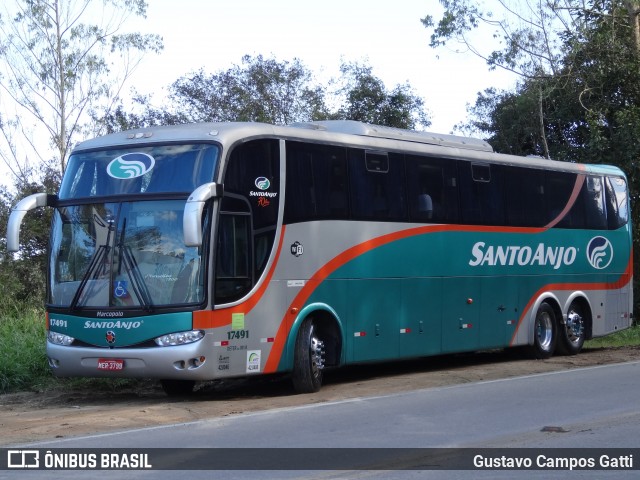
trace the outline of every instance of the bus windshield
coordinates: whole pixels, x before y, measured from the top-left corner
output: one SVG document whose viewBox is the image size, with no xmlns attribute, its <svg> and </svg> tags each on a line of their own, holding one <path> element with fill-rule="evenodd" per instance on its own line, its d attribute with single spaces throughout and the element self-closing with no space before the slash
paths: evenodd
<svg viewBox="0 0 640 480">
<path fill-rule="evenodd" d="M 188 195 L 200 186 L 213 180 L 220 150 L 218 145 L 204 143 L 159 145 L 74 152 L 70 157 L 59 195 L 59 203 L 53 222 L 49 268 L 50 286 L 48 297 L 49 305 L 77 310 L 83 308 L 124 308 L 151 310 L 158 306 L 196 304 L 204 302 L 204 281 L 202 249 L 185 246 L 183 238 L 183 213 Z"/>
<path fill-rule="evenodd" d="M 119 195 L 177 193 L 189 194 L 199 186 L 213 180 L 219 149 L 218 145 L 206 144 L 181 144 L 104 150 L 74 153 L 69 160 L 58 198 L 63 200 Z"/>
<path fill-rule="evenodd" d="M 154 200 L 139 202 L 97 203 L 58 208 L 54 217 L 51 241 L 49 304 L 57 307 L 82 308 L 128 308 L 149 310 L 162 305 L 179 305 L 201 303 L 204 299 L 204 276 L 200 249 L 183 245 L 182 220 L 185 200 Z"/>
</svg>

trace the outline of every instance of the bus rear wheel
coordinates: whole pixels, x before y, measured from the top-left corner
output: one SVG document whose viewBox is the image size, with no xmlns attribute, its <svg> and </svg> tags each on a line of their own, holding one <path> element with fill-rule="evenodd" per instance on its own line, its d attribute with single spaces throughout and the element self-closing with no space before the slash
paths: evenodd
<svg viewBox="0 0 640 480">
<path fill-rule="evenodd" d="M 581 351 L 586 337 L 586 324 L 587 316 L 585 310 L 579 301 L 573 301 L 568 310 L 566 320 L 564 324 L 560 326 L 559 343 L 558 347 L 563 354 L 570 355 L 576 355 Z"/>
<path fill-rule="evenodd" d="M 294 357 L 294 363 L 292 376 L 292 380 L 295 391 L 299 393 L 311 393 L 319 391 L 322 384 L 323 373 L 325 358 L 324 344 L 317 335 L 316 328 L 312 319 L 307 319 L 301 326 L 297 336 Z"/>
<path fill-rule="evenodd" d="M 161 380 L 161 385 L 164 391 L 168 396 L 172 397 L 179 396 L 188 395 L 192 393 L 195 385 L 195 381 L 189 380 L 176 380 L 172 379 L 170 380 Z"/>
<path fill-rule="evenodd" d="M 534 357 L 538 359 L 546 359 L 551 357 L 554 353 L 557 341 L 557 321 L 554 309 L 548 303 L 543 302 L 538 309 L 535 319 L 534 326 L 534 333 L 533 344 L 531 347 L 531 352 Z"/>
</svg>

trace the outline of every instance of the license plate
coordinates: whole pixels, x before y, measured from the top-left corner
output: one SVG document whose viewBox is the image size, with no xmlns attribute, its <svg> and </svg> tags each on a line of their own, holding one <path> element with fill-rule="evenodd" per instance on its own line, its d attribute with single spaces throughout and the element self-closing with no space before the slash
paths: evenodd
<svg viewBox="0 0 640 480">
<path fill-rule="evenodd" d="M 116 371 L 123 370 L 124 366 L 124 359 L 112 359 L 98 358 L 98 370 L 112 371 Z"/>
</svg>

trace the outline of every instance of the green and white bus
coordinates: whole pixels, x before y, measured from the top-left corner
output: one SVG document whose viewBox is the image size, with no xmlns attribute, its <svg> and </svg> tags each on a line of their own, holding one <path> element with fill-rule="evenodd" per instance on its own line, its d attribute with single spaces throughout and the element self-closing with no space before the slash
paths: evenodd
<svg viewBox="0 0 640 480">
<path fill-rule="evenodd" d="M 56 376 L 159 378 L 168 394 L 190 392 L 197 381 L 289 372 L 297 392 L 318 391 L 326 368 L 415 357 L 522 346 L 539 358 L 579 352 L 585 341 L 632 325 L 632 244 L 627 181 L 622 171 L 612 166 L 586 165 L 497 154 L 482 140 L 381 127 L 349 121 L 328 121 L 276 126 L 254 123 L 226 123 L 155 127 L 114 134 L 83 142 L 72 150 L 58 196 L 38 194 L 23 199 L 11 213 L 7 238 L 9 250 L 18 250 L 21 219 L 32 207 L 49 206 L 55 209 L 51 232 L 46 310 L 48 363 Z"/>
</svg>

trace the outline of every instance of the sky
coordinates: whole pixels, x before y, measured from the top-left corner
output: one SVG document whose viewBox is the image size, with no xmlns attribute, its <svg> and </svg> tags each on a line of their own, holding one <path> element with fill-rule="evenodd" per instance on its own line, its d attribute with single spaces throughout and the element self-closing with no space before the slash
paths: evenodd
<svg viewBox="0 0 640 480">
<path fill-rule="evenodd" d="M 438 0 L 325 0 L 318 2 L 302 0 L 148 0 L 147 18 L 131 16 L 120 33 L 132 32 L 153 33 L 162 36 L 165 49 L 159 54 L 147 54 L 124 88 L 124 93 L 133 88 L 140 94 L 151 95 L 154 106 L 161 106 L 169 86 L 179 78 L 201 69 L 210 74 L 228 70 L 234 65 L 241 65 L 243 55 L 272 57 L 281 62 L 299 59 L 323 84 L 338 76 L 341 62 L 368 64 L 389 90 L 400 84 L 408 83 L 422 99 L 433 123 L 426 130 L 439 133 L 451 133 L 455 125 L 465 121 L 467 105 L 474 104 L 478 93 L 490 87 L 513 89 L 518 78 L 501 70 L 490 71 L 484 61 L 470 53 L 458 53 L 451 47 L 442 47 L 436 50 L 429 47 L 430 31 L 423 26 L 421 19 L 430 14 L 438 21 L 444 11 Z M 36 130 L 34 143 L 39 144 L 41 157 L 49 158 L 47 132 Z M 0 161 L 0 184 L 9 185 L 13 183 L 7 167 Z M 485 37 L 475 36 L 474 45 L 490 45 L 492 40 L 486 31 Z M 483 0 L 484 4 L 490 4 L 496 0 Z M 30 159 L 29 153 L 18 157 Z"/>
<path fill-rule="evenodd" d="M 484 62 L 470 53 L 455 53 L 452 48 L 433 49 L 428 46 L 430 33 L 419 21 L 428 14 L 439 20 L 443 10 L 438 0 L 325 0 L 321 2 L 301 0 L 148 0 L 147 19 L 129 19 L 128 30 L 160 34 L 164 40 L 165 50 L 159 55 L 147 55 L 128 84 L 141 93 L 153 93 L 157 102 L 172 82 L 189 73 L 201 69 L 210 74 L 240 65 L 243 55 L 273 57 L 280 61 L 290 61 L 297 58 L 323 81 L 338 76 L 341 61 L 366 62 L 373 67 L 373 74 L 380 78 L 389 90 L 399 84 L 409 83 L 423 100 L 431 115 L 432 124 L 427 130 L 449 134 L 456 124 L 466 119 L 466 105 L 475 103 L 477 93 L 489 87 L 512 88 L 517 79 L 503 71 L 490 71 Z"/>
</svg>

